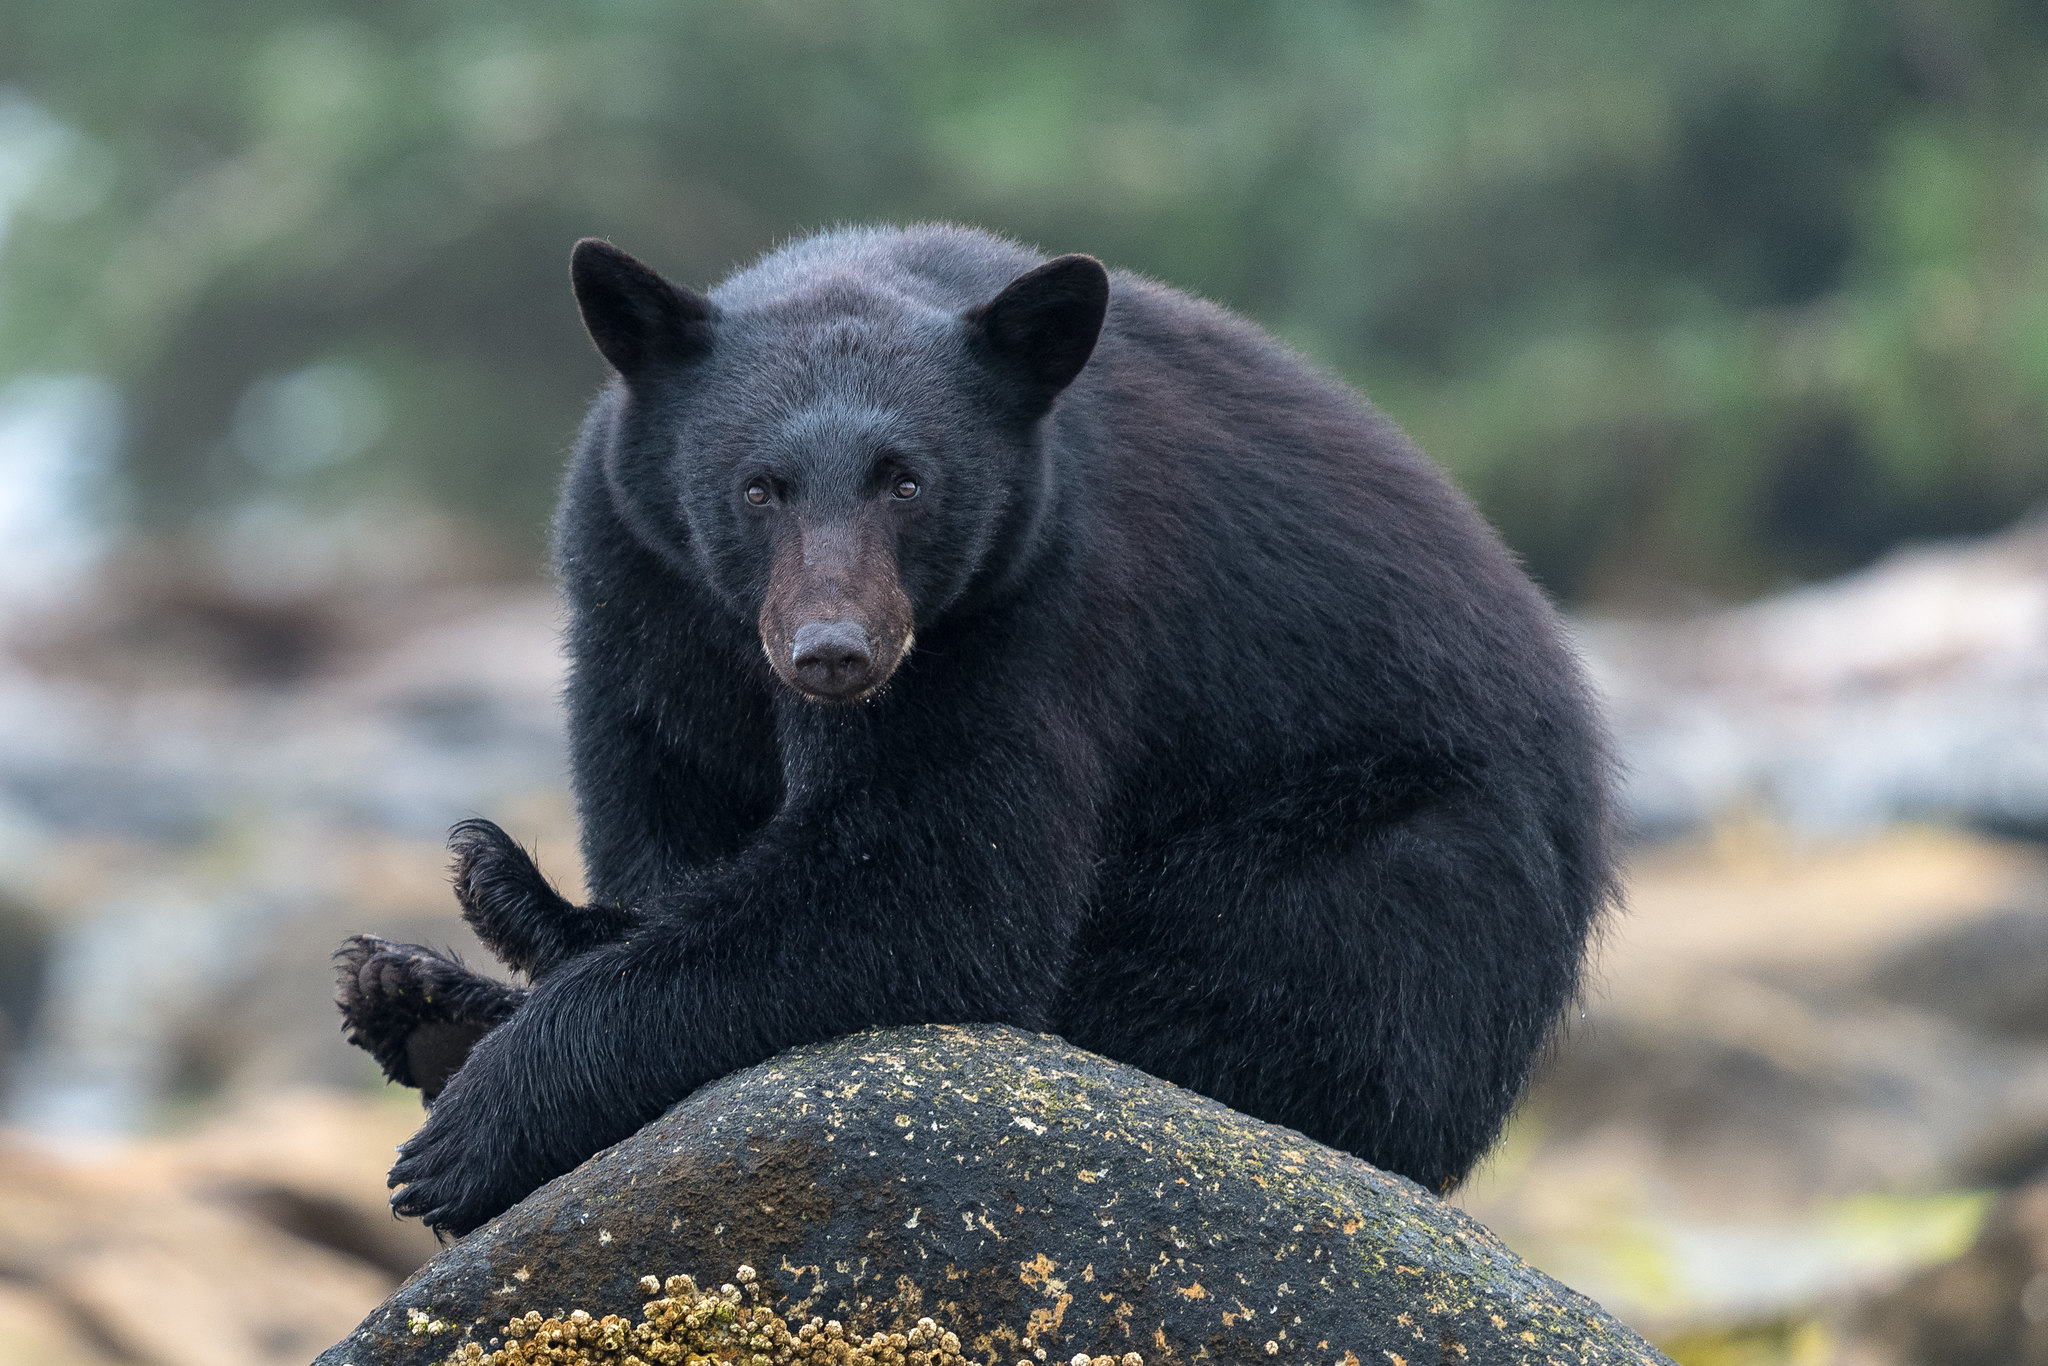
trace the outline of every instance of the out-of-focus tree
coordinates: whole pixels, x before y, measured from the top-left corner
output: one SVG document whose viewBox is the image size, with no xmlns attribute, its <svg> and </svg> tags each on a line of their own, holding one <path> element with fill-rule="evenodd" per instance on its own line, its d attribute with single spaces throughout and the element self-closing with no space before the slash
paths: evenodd
<svg viewBox="0 0 2048 1366">
<path fill-rule="evenodd" d="M 1858 563 L 1897 539 L 1989 528 L 2048 495 L 2048 10 L 2036 0 L 1548 0 L 1296 0 L 1265 5 L 1148 0 L 965 6 L 938 0 L 185 0 L 0 0 L 0 372 L 105 374 L 124 397 L 126 503 L 143 526 L 203 524 L 257 500 L 316 506 L 374 495 L 432 501 L 536 538 L 577 413 L 601 375 L 568 306 L 563 262 L 575 236 L 605 234 L 681 279 L 702 284 L 787 235 L 839 221 L 950 217 L 1141 270 L 1237 306 L 1374 394 L 1455 472 L 1547 581 L 1564 594 L 1626 600 L 1675 583 L 1731 592 Z"/>
</svg>

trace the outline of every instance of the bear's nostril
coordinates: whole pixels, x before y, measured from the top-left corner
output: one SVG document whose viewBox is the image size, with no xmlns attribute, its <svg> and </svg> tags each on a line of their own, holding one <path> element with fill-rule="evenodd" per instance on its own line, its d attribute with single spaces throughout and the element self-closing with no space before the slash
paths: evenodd
<svg viewBox="0 0 2048 1366">
<path fill-rule="evenodd" d="M 850 691 L 864 679 L 873 659 L 866 631 L 858 621 L 841 620 L 827 623 L 808 623 L 798 629 L 793 640 L 791 662 L 794 672 L 807 689 L 828 694 Z"/>
</svg>

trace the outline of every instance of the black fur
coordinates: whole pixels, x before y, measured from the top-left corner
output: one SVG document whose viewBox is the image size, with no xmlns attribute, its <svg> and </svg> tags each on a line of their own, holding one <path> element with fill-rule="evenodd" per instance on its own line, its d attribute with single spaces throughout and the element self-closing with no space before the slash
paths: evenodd
<svg viewBox="0 0 2048 1366">
<path fill-rule="evenodd" d="M 699 355 L 711 342 L 709 327 L 715 311 L 701 296 L 671 284 L 633 257 L 600 240 L 584 239 L 572 250 L 572 287 L 593 342 L 615 369 L 630 380 L 678 358 Z"/>
<path fill-rule="evenodd" d="M 514 1015 L 478 1043 L 392 1171 L 396 1209 L 462 1233 L 709 1081 L 793 1045 L 876 1024 L 999 1020 L 1065 1037 L 1442 1189 L 1460 1179 L 1496 1136 L 1554 1019 L 1577 987 L 1587 937 L 1610 893 L 1604 744 L 1587 689 L 1553 612 L 1468 504 L 1384 416 L 1237 317 L 1122 273 L 1090 316 L 1091 273 L 966 229 L 838 231 L 787 247 L 721 285 L 684 325 L 665 290 L 606 256 L 599 345 L 633 368 L 595 404 L 566 484 L 556 545 L 569 605 L 571 749 L 590 884 L 598 912 L 566 907 L 495 826 L 464 834 L 472 922 L 542 974 Z M 770 667 L 763 605 L 818 528 L 860 528 L 861 565 L 891 565 L 914 618 L 914 644 L 879 690 L 848 706 L 804 700 Z M 1043 266 L 1051 281 L 1028 311 L 994 307 L 1012 281 Z"/>
<path fill-rule="evenodd" d="M 1092 355 L 1106 311 L 1111 284 L 1104 268 L 1091 257 L 1071 255 L 1057 258 L 1018 277 L 990 302 L 968 309 L 964 316 L 997 362 L 1013 372 L 1040 412 L 1073 381 Z"/>
<path fill-rule="evenodd" d="M 560 896 L 528 855 L 491 821 L 472 819 L 455 825 L 448 840 L 454 857 L 451 879 L 464 918 L 483 943 L 508 966 L 538 980 L 572 957 L 623 935 L 630 919 L 622 909 L 600 905 L 579 907 Z"/>
</svg>

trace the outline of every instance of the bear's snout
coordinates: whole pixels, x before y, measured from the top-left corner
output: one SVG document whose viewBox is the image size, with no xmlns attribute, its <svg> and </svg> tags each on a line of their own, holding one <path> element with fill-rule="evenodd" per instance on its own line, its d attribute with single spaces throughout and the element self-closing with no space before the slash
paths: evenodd
<svg viewBox="0 0 2048 1366">
<path fill-rule="evenodd" d="M 762 646 L 773 669 L 785 684 L 813 702 L 854 703 L 876 692 L 890 679 L 911 645 L 912 611 L 897 574 L 894 551 L 886 526 L 858 518 L 843 522 L 800 521 L 783 535 L 777 547 L 759 623 Z"/>
<path fill-rule="evenodd" d="M 795 632 L 790 664 L 803 690 L 816 696 L 838 700 L 850 699 L 869 688 L 874 659 L 867 632 L 857 620 L 843 619 L 834 621 L 806 623 Z"/>
</svg>

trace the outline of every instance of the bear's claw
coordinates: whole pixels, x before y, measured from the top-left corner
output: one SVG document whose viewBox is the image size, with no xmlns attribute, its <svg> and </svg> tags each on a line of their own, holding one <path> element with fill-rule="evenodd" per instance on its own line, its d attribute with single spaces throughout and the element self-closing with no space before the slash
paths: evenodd
<svg viewBox="0 0 2048 1366">
<path fill-rule="evenodd" d="M 393 1190 L 389 1203 L 396 1216 L 416 1218 L 443 1237 L 462 1237 L 515 1203 L 536 1181 L 519 1184 L 495 1149 L 498 1135 L 489 1127 L 480 1128 L 467 1120 L 474 1107 L 452 1104 L 434 1109 L 425 1125 L 403 1145 L 386 1181 Z"/>
</svg>

